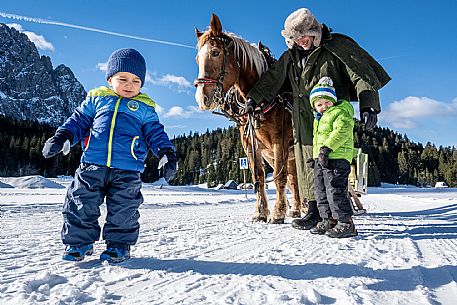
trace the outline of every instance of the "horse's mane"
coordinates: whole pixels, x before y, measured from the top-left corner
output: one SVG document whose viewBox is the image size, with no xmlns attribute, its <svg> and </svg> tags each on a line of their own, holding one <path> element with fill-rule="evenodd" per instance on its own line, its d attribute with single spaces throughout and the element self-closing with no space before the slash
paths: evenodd
<svg viewBox="0 0 457 305">
<path fill-rule="evenodd" d="M 240 63 L 242 68 L 245 69 L 249 66 L 254 67 L 259 77 L 266 71 L 268 67 L 267 62 L 263 54 L 259 51 L 257 47 L 250 44 L 250 43 L 234 34 L 229 32 L 223 32 L 223 35 L 227 37 L 233 41 L 234 45 L 234 53 L 237 59 L 241 61 Z M 206 31 L 200 38 L 197 46 L 199 50 L 213 36 L 210 31 Z"/>
</svg>

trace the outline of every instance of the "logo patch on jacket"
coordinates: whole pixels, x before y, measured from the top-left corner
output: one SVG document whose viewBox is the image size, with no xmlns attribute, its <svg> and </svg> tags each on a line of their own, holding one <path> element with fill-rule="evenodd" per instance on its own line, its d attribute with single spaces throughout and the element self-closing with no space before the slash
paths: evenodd
<svg viewBox="0 0 457 305">
<path fill-rule="evenodd" d="M 134 100 L 130 100 L 127 104 L 128 108 L 132 111 L 135 111 L 139 109 L 139 104 L 138 102 Z"/>
</svg>

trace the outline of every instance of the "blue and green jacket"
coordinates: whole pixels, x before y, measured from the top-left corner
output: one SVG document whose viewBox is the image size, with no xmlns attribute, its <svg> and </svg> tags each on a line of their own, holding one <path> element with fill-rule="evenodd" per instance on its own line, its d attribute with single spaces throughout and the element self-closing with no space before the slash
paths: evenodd
<svg viewBox="0 0 457 305">
<path fill-rule="evenodd" d="M 90 91 L 84 101 L 59 129 L 69 131 L 72 135 L 72 146 L 81 141 L 83 151 L 81 162 L 95 164 L 114 168 L 144 172 L 144 162 L 149 148 L 157 155 L 159 150 L 164 148 L 175 150 L 158 118 L 155 108 L 155 103 L 145 94 L 140 94 L 132 98 L 124 98 L 119 96 L 110 88 L 103 86 Z"/>
<path fill-rule="evenodd" d="M 320 148 L 323 146 L 329 147 L 333 151 L 328 155 L 329 159 L 346 159 L 351 163 L 353 158 L 354 150 L 353 130 L 354 128 L 354 110 L 352 105 L 346 100 L 340 100 L 333 106 L 328 108 L 319 119 L 315 117 L 313 128 L 313 158 L 318 158 Z"/>
</svg>

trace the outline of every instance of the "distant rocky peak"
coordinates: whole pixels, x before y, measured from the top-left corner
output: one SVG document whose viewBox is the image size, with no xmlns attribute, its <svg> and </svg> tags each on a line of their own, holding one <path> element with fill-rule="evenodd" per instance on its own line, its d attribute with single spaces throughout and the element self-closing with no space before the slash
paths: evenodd
<svg viewBox="0 0 457 305">
<path fill-rule="evenodd" d="M 0 22 L 0 114 L 20 120 L 35 120 L 57 126 L 63 123 L 71 114 L 76 107 L 84 100 L 86 93 L 82 85 L 76 78 L 70 68 L 60 65 L 53 69 L 51 59 L 47 56 L 41 56 L 33 42 L 24 34 Z"/>
</svg>

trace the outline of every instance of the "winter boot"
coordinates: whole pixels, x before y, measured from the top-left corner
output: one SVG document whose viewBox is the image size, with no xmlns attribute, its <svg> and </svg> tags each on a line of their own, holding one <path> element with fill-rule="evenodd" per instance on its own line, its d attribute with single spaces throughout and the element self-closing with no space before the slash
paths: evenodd
<svg viewBox="0 0 457 305">
<path fill-rule="evenodd" d="M 353 222 L 352 219 L 348 222 L 344 222 L 338 221 L 337 225 L 330 230 L 329 230 L 324 234 L 327 236 L 333 238 L 343 238 L 357 236 L 358 234 L 357 230 L 356 230 Z"/>
<path fill-rule="evenodd" d="M 100 256 L 100 260 L 105 261 L 107 261 L 111 263 L 118 263 L 130 258 L 130 246 L 124 243 L 114 242 L 108 242 L 107 244 L 107 248 Z"/>
<path fill-rule="evenodd" d="M 326 234 L 327 231 L 331 229 L 336 225 L 336 221 L 333 219 L 329 219 L 325 218 L 309 231 L 312 234 L 317 234 L 321 235 Z"/>
<path fill-rule="evenodd" d="M 316 201 L 309 201 L 308 204 L 308 213 L 302 218 L 298 219 L 294 219 L 292 222 L 292 227 L 297 229 L 304 230 L 308 230 L 312 228 L 317 225 L 317 224 L 321 219 L 318 212 L 317 203 Z"/>
<path fill-rule="evenodd" d="M 85 257 L 87 255 L 92 255 L 93 253 L 93 244 L 84 244 L 82 245 L 77 245 L 71 246 L 73 245 L 67 245 L 66 249 L 62 257 L 63 260 L 70 261 L 82 261 Z"/>
</svg>

